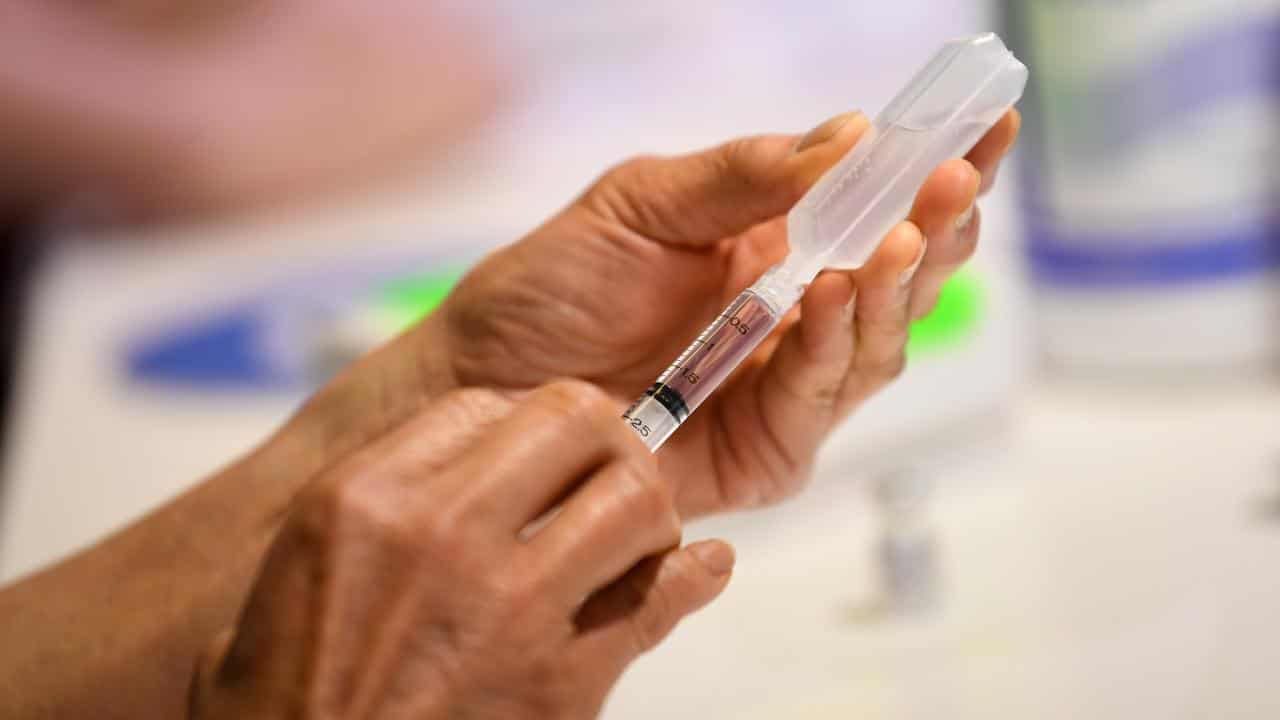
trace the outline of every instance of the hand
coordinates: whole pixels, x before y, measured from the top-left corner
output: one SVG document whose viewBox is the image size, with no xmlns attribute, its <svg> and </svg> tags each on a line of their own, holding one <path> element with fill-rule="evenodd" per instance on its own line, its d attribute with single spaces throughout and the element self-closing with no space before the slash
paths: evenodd
<svg viewBox="0 0 1280 720">
<path fill-rule="evenodd" d="M 729 301 L 786 254 L 785 214 L 820 176 L 856 143 L 870 125 L 864 116 L 850 113 L 823 124 L 804 138 L 773 136 L 739 140 L 690 157 L 633 159 L 608 173 L 571 206 L 520 242 L 493 255 L 467 276 L 441 309 L 413 331 L 362 362 L 322 394 L 309 410 L 319 426 L 320 447 L 341 447 L 345 435 L 369 433 L 434 393 L 457 385 L 524 389 L 558 376 L 582 377 L 606 389 L 625 409 Z M 863 269 L 824 273 L 809 286 L 800 306 L 676 434 L 657 456 L 666 474 L 681 479 L 676 498 L 682 515 L 689 516 L 755 506 L 782 499 L 802 487 L 821 442 L 856 406 L 903 371 L 910 321 L 930 312 L 946 279 L 975 251 L 981 222 L 975 199 L 992 186 L 998 165 L 1016 138 L 1021 118 L 1011 111 L 966 158 L 944 163 L 923 185 L 908 220 L 892 231 Z"/>
<path fill-rule="evenodd" d="M 679 619 L 711 601 L 726 585 L 734 559 L 724 543 L 706 542 L 679 549 L 680 527 L 670 486 L 662 480 L 654 458 L 618 419 L 614 402 L 584 382 L 561 382 L 538 388 L 518 403 L 499 393 L 478 389 L 455 391 L 330 469 L 302 492 L 270 551 L 235 632 L 214 646 L 192 686 L 191 715 L 195 718 L 527 718 L 592 718 L 627 664 L 664 638 Z"/>
</svg>

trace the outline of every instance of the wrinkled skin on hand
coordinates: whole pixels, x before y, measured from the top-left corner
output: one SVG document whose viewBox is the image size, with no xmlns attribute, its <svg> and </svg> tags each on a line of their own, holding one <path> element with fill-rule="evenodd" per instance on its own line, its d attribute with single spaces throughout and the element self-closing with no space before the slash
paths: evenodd
<svg viewBox="0 0 1280 720">
<path fill-rule="evenodd" d="M 478 264 L 440 308 L 411 331 L 352 366 L 309 403 L 287 428 L 313 456 L 341 452 L 356 439 L 375 435 L 442 391 L 470 385 L 520 391 L 564 375 L 589 380 L 614 397 L 620 415 L 728 302 L 786 253 L 785 215 L 816 180 L 857 142 L 870 123 L 854 112 L 831 120 L 802 138 L 771 136 L 742 139 L 689 156 L 639 158 L 617 166 L 544 226 Z M 975 251 L 981 225 L 977 197 L 992 186 L 999 164 L 1015 142 L 1021 119 L 1012 111 L 967 156 L 942 164 L 922 186 L 908 220 L 892 230 L 860 270 L 822 273 L 808 288 L 799 305 L 658 453 L 659 463 L 675 484 L 677 506 L 684 518 L 754 507 L 782 500 L 804 486 L 821 443 L 851 411 L 903 371 L 910 323 L 932 310 L 942 285 Z"/>
<path fill-rule="evenodd" d="M 664 638 L 681 618 L 711 601 L 727 584 L 734 559 L 730 547 L 712 540 L 680 549 L 680 522 L 669 483 L 661 478 L 655 459 L 618 419 L 613 401 L 585 382 L 557 382 L 522 397 L 476 389 L 450 392 L 390 432 L 331 467 L 301 493 L 265 562 L 238 625 L 211 648 L 191 689 L 191 718 L 364 718 L 371 720 L 594 718 L 625 666 Z"/>
<path fill-rule="evenodd" d="M 623 407 L 639 395 L 729 301 L 786 254 L 785 213 L 826 169 L 844 155 L 869 126 L 865 118 L 855 114 L 837 118 L 802 139 L 775 136 L 739 140 L 704 153 L 678 158 L 639 158 L 612 170 L 566 210 L 520 242 L 492 256 L 467 277 L 437 315 L 408 338 L 409 352 L 426 353 L 441 345 L 450 348 L 448 370 L 456 384 L 522 388 L 562 375 L 584 378 L 605 388 Z M 974 200 L 991 186 L 998 164 L 1015 140 L 1020 118 L 1012 112 L 965 159 L 945 163 L 923 185 L 909 219 L 890 233 L 868 264 L 854 272 L 826 272 L 810 286 L 800 306 L 659 452 L 660 463 L 681 482 L 676 491 L 682 514 L 695 515 L 756 506 L 780 500 L 802 487 L 821 442 L 839 421 L 903 370 L 910 321 L 928 314 L 944 282 L 974 252 L 981 226 Z"/>
</svg>

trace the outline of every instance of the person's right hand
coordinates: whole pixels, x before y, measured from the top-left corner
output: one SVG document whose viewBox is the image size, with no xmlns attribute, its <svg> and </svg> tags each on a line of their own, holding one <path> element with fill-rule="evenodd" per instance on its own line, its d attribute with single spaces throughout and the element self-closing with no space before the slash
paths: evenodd
<svg viewBox="0 0 1280 720">
<path fill-rule="evenodd" d="M 623 406 L 635 400 L 728 303 L 788 253 L 786 215 L 818 179 L 872 128 L 869 118 L 852 112 L 823 123 L 804 137 L 771 135 L 739 139 L 689 156 L 636 158 L 607 173 L 579 199 L 527 237 L 490 255 L 466 276 L 441 307 L 413 329 L 354 365 L 318 394 L 281 435 L 292 437 L 305 455 L 320 457 L 376 433 L 436 393 L 458 386 L 524 390 L 561 375 L 585 379 L 607 390 Z M 911 321 L 930 312 L 943 285 L 976 250 L 981 226 L 977 197 L 991 186 L 1000 163 L 1018 136 L 1020 116 L 1010 111 L 965 158 L 944 162 L 921 187 L 907 221 L 890 231 L 869 261 L 858 270 L 826 271 L 810 283 L 799 305 L 660 451 L 659 462 L 678 476 L 677 501 L 684 518 L 765 506 L 797 493 L 807 481 L 822 443 L 846 417 L 903 371 Z"/>
<path fill-rule="evenodd" d="M 659 475 L 655 459 L 621 422 L 616 403 L 585 382 L 558 382 L 539 388 L 518 401 L 484 389 L 452 391 L 404 424 L 342 460 L 302 491 L 265 561 L 237 628 L 213 646 L 192 685 L 192 718 L 572 718 L 593 718 L 626 665 L 664 638 L 681 618 L 711 601 L 726 586 L 733 563 L 732 549 L 717 540 L 678 549 L 681 531 L 671 488 Z"/>
</svg>

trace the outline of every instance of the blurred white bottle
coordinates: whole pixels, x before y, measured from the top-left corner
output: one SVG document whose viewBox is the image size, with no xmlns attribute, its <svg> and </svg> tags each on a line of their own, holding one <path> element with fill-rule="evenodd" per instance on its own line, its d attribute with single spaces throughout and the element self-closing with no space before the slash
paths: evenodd
<svg viewBox="0 0 1280 720">
<path fill-rule="evenodd" d="M 1026 102 L 1027 132 L 1022 143 L 1027 234 L 1034 284 L 1040 346 L 1052 366 L 1085 371 L 1233 371 L 1270 368 L 1280 356 L 1280 191 L 1280 130 L 1276 115 L 1280 98 L 1280 0 L 1128 0 L 1112 2 L 1053 0 L 1004 0 L 1003 7 L 1013 46 L 1033 69 L 1033 86 Z"/>
<path fill-rule="evenodd" d="M 932 488 L 931 478 L 922 469 L 903 466 L 895 470 L 881 473 L 874 481 L 876 503 L 881 517 L 880 537 L 875 549 L 875 566 L 878 572 L 881 610 L 889 616 L 919 616 L 939 609 L 941 597 L 941 576 L 939 543 L 930 507 Z"/>
</svg>

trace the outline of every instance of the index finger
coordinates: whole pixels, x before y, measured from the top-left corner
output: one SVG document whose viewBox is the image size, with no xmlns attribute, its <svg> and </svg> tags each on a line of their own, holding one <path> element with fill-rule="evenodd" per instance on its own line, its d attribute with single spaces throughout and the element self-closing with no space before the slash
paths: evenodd
<svg viewBox="0 0 1280 720">
<path fill-rule="evenodd" d="M 505 527 L 514 538 L 598 469 L 624 457 L 652 459 L 635 434 L 620 421 L 621 406 L 602 391 L 585 382 L 564 380 L 541 386 L 473 446 L 470 452 L 455 464 L 452 482 L 440 488 L 442 494 L 490 521 Z"/>
</svg>

